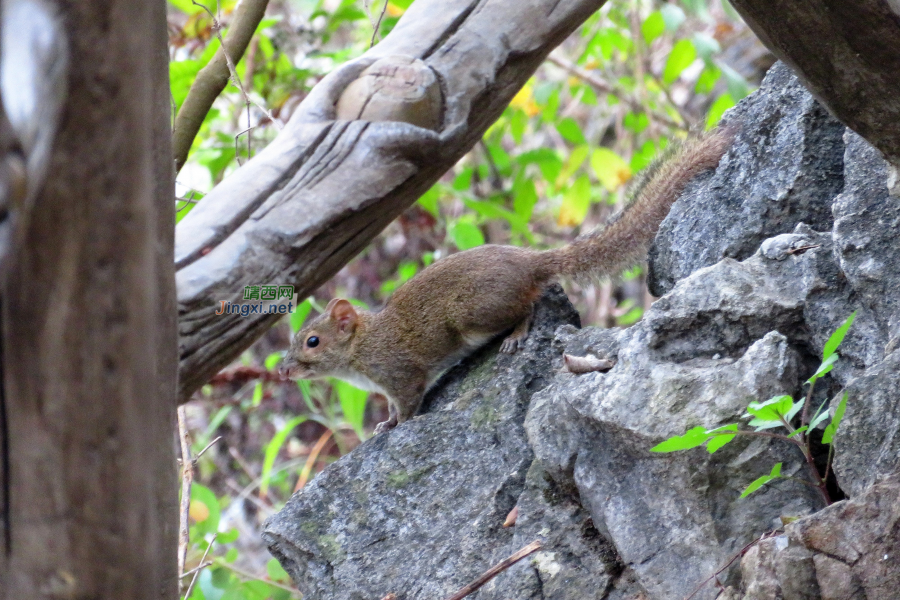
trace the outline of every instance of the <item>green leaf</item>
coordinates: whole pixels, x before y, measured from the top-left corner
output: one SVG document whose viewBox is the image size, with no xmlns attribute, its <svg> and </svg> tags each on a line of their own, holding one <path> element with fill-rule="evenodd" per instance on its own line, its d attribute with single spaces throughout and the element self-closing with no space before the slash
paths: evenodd
<svg viewBox="0 0 900 600">
<path fill-rule="evenodd" d="M 746 413 L 754 416 L 763 421 L 780 421 L 783 416 L 787 420 L 787 416 L 794 406 L 793 398 L 788 395 L 776 396 L 765 402 L 751 402 L 748 406 Z"/>
<path fill-rule="evenodd" d="M 521 217 L 526 222 L 531 219 L 534 207 L 538 201 L 538 196 L 534 182 L 529 178 L 522 178 L 517 180 L 513 187 L 513 205 L 515 213 Z"/>
<path fill-rule="evenodd" d="M 573 148 L 562 170 L 556 179 L 556 185 L 560 187 L 566 184 L 568 181 L 581 166 L 588 157 L 590 150 L 587 144 Z"/>
<path fill-rule="evenodd" d="M 193 445 L 193 449 L 199 453 L 211 440 L 213 435 L 234 407 L 231 405 L 226 405 L 219 409 L 209 421 L 209 423 L 201 436 L 196 439 Z"/>
<path fill-rule="evenodd" d="M 690 40 L 682 39 L 676 43 L 670 53 L 663 71 L 663 80 L 666 84 L 670 84 L 677 80 L 686 67 L 691 65 L 697 57 L 697 53 L 693 44 Z"/>
<path fill-rule="evenodd" d="M 556 129 L 564 139 L 575 145 L 579 145 L 586 144 L 587 142 L 580 127 L 576 121 L 570 117 L 566 117 L 556 125 Z"/>
<path fill-rule="evenodd" d="M 192 502 L 198 502 L 204 505 L 208 511 L 208 516 L 201 521 L 197 521 L 194 526 L 199 535 L 213 534 L 217 531 L 221 513 L 219 503 L 213 491 L 207 487 L 195 482 L 191 486 L 190 496 Z"/>
<path fill-rule="evenodd" d="M 435 184 L 418 199 L 418 204 L 429 213 L 437 219 L 439 216 L 439 209 L 438 205 L 440 197 L 439 184 Z M 471 179 L 471 170 L 468 175 Z"/>
<path fill-rule="evenodd" d="M 713 436 L 707 444 L 707 449 L 710 454 L 712 454 L 731 441 L 736 437 L 734 433 L 729 434 L 723 432 L 737 432 L 738 428 L 738 424 L 731 424 L 708 431 L 707 434 Z"/>
<path fill-rule="evenodd" d="M 274 352 L 267 356 L 264 363 L 266 371 L 270 371 L 274 369 L 281 362 L 282 354 L 281 352 Z"/>
<path fill-rule="evenodd" d="M 586 216 L 589 209 L 591 192 L 589 178 L 585 175 L 581 175 L 569 188 L 564 194 L 563 199 L 558 218 L 558 225 L 565 227 L 576 226 L 581 224 Z"/>
<path fill-rule="evenodd" d="M 835 413 L 830 424 L 827 426 L 823 435 L 822 442 L 826 444 L 831 444 L 833 440 L 844 414 L 848 398 L 847 392 L 844 392 L 842 399 L 835 410 Z"/>
<path fill-rule="evenodd" d="M 470 189 L 472 180 L 474 174 L 474 170 L 470 165 L 462 169 L 454 179 L 452 185 L 452 189 L 459 191 Z"/>
<path fill-rule="evenodd" d="M 196 5 L 190 0 L 168 0 L 169 4 L 188 15 L 192 15 L 200 12 L 204 12 L 202 7 Z M 216 3 L 212 0 L 198 0 L 198 4 L 204 5 L 208 8 L 215 14 L 216 10 Z"/>
<path fill-rule="evenodd" d="M 527 234 L 529 232 L 527 220 L 498 204 L 497 200 L 503 201 L 504 196 L 500 195 L 496 195 L 489 201 L 484 201 L 464 199 L 464 204 L 476 212 L 481 216 L 490 219 L 500 219 L 508 222 L 513 230 L 519 233 Z"/>
<path fill-rule="evenodd" d="M 366 405 L 368 396 L 368 392 L 355 387 L 348 383 L 340 380 L 333 380 L 332 384 L 337 393 L 344 417 L 353 428 L 360 440 L 365 439 L 363 424 Z"/>
<path fill-rule="evenodd" d="M 806 400 L 799 400 L 794 402 L 792 406 L 785 416 L 785 421 L 786 419 L 789 423 L 793 418 L 802 408 Z"/>
<path fill-rule="evenodd" d="M 479 228 L 472 223 L 461 221 L 454 222 L 450 229 L 450 234 L 455 244 L 459 250 L 465 250 L 479 246 L 485 243 L 483 235 Z"/>
<path fill-rule="evenodd" d="M 651 140 L 647 140 L 640 148 L 639 150 L 634 151 L 629 165 L 632 173 L 636 173 L 652 163 L 653 159 L 656 155 L 657 149 L 655 145 Z"/>
<path fill-rule="evenodd" d="M 822 362 L 817 370 L 807 381 L 807 383 L 811 384 L 819 378 L 832 370 L 835 362 L 839 359 L 839 355 L 835 354 L 832 354 Z"/>
<path fill-rule="evenodd" d="M 747 423 L 748 425 L 754 427 L 756 431 L 760 431 L 777 427 L 783 427 L 783 423 L 779 420 L 775 421 L 759 419 L 753 419 Z"/>
<path fill-rule="evenodd" d="M 239 530 L 236 528 L 232 528 L 224 532 L 219 533 L 216 539 L 216 543 L 221 544 L 229 544 L 235 542 L 239 536 Z"/>
<path fill-rule="evenodd" d="M 635 133 L 642 133 L 649 125 L 649 118 L 645 112 L 636 113 L 629 111 L 623 119 L 623 124 L 626 128 Z"/>
<path fill-rule="evenodd" d="M 187 60 L 169 62 L 170 80 L 170 88 L 173 101 L 176 106 L 180 108 L 184 101 L 192 84 L 203 65 L 200 61 L 189 59 Z"/>
<path fill-rule="evenodd" d="M 524 110 L 520 109 L 512 111 L 509 121 L 510 132 L 517 145 L 521 143 L 528 124 L 528 117 Z"/>
<path fill-rule="evenodd" d="M 828 339 L 823 349 L 823 361 L 826 360 L 833 355 L 845 337 L 856 316 L 856 311 L 854 311 L 834 333 Z"/>
<path fill-rule="evenodd" d="M 721 96 L 714 102 L 710 108 L 707 120 L 706 127 L 707 129 L 711 129 L 717 125 L 725 111 L 735 106 L 735 101 L 730 94 L 726 93 Z"/>
<path fill-rule="evenodd" d="M 253 407 L 257 407 L 260 405 L 263 395 L 263 387 L 262 382 L 257 382 L 254 387 L 251 403 Z"/>
<path fill-rule="evenodd" d="M 224 594 L 224 590 L 214 584 L 213 575 L 213 571 L 225 571 L 225 569 L 208 568 L 201 571 L 198 578 L 198 583 L 192 596 L 192 599 L 199 598 L 197 591 L 201 591 L 203 600 L 220 600 Z"/>
<path fill-rule="evenodd" d="M 742 75 L 727 65 L 721 63 L 720 68 L 725 78 L 729 95 L 736 100 L 742 99 L 748 95 L 750 91 L 750 85 Z"/>
<path fill-rule="evenodd" d="M 686 19 L 686 16 L 683 10 L 678 6 L 672 3 L 665 3 L 660 11 L 662 17 L 665 23 L 666 29 L 670 32 L 674 33 Z"/>
<path fill-rule="evenodd" d="M 827 401 L 823 401 L 819 408 L 815 413 L 810 423 L 809 428 L 810 430 L 814 429 L 822 422 L 830 416 L 828 411 L 823 410 Z"/>
<path fill-rule="evenodd" d="M 290 576 L 287 573 L 276 558 L 271 558 L 267 563 L 266 567 L 268 576 L 272 580 L 277 582 L 290 584 L 291 582 Z"/>
<path fill-rule="evenodd" d="M 713 91 L 715 86 L 722 74 L 721 70 L 714 65 L 707 65 L 703 70 L 700 75 L 695 86 L 695 91 L 699 94 L 707 94 Z"/>
<path fill-rule="evenodd" d="M 520 154 L 515 160 L 521 165 L 536 164 L 547 181 L 554 182 L 558 179 L 563 166 L 563 162 L 558 154 L 555 150 L 548 148 L 540 148 Z"/>
<path fill-rule="evenodd" d="M 276 433 L 266 447 L 260 481 L 260 492 L 263 497 L 267 494 L 274 464 L 281 449 L 288 437 L 297 426 L 307 420 L 306 416 L 301 415 L 290 419 L 281 430 Z"/>
<path fill-rule="evenodd" d="M 699 426 L 691 429 L 681 436 L 674 436 L 657 445 L 649 450 L 652 452 L 666 453 L 694 448 L 703 445 L 711 437 L 704 427 Z"/>
<path fill-rule="evenodd" d="M 809 427 L 805 425 L 798 428 L 787 436 L 789 438 L 793 437 L 808 430 L 810 428 Z"/>
<path fill-rule="evenodd" d="M 590 162 L 592 168 L 597 178 L 604 187 L 610 192 L 614 191 L 620 187 L 631 178 L 631 171 L 627 163 L 613 151 L 604 147 L 596 149 L 591 155 Z"/>
<path fill-rule="evenodd" d="M 782 463 L 778 462 L 772 468 L 770 474 L 762 476 L 753 481 L 742 493 L 739 497 L 744 498 L 748 496 L 759 489 L 764 485 L 772 480 L 780 478 Z"/>
<path fill-rule="evenodd" d="M 654 11 L 645 19 L 641 26 L 641 31 L 645 42 L 648 46 L 665 31 L 666 24 L 662 14 L 658 11 Z"/>
<path fill-rule="evenodd" d="M 295 332 L 299 331 L 303 325 L 312 308 L 310 299 L 308 298 L 297 305 L 296 309 L 290 315 L 290 322 L 292 331 Z"/>
<path fill-rule="evenodd" d="M 721 52 L 721 47 L 717 40 L 711 36 L 703 33 L 694 33 L 692 40 L 698 55 L 705 61 L 708 63 L 712 60 L 714 54 Z"/>
</svg>

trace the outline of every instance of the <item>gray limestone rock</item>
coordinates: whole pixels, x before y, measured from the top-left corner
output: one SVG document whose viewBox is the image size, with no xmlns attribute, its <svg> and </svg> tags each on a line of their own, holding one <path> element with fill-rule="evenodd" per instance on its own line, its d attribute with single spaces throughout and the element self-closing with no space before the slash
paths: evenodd
<svg viewBox="0 0 900 600">
<path fill-rule="evenodd" d="M 896 600 L 900 587 L 900 480 L 896 478 L 873 486 L 857 498 L 841 502 L 786 526 L 782 535 L 765 539 L 749 550 L 742 560 L 743 590 L 742 600 L 759 600 L 777 598 L 788 600 Z"/>
<path fill-rule="evenodd" d="M 777 63 L 767 74 L 760 89 L 726 114 L 726 122 L 742 126 L 732 146 L 713 175 L 696 180 L 675 204 L 662 226 L 650 254 L 649 288 L 654 295 L 661 296 L 671 290 L 675 282 L 700 268 L 714 264 L 725 257 L 742 260 L 755 253 L 764 239 L 792 231 L 800 221 L 819 231 L 831 230 L 831 201 L 842 189 L 844 126 L 825 111 L 783 63 Z"/>
<path fill-rule="evenodd" d="M 900 197 L 889 196 L 887 187 L 888 165 L 877 150 L 857 134 L 847 130 L 846 136 L 847 144 L 845 159 L 845 184 L 843 192 L 836 198 L 833 208 L 835 218 L 833 232 L 835 258 L 860 302 L 874 312 L 879 322 L 887 331 L 888 340 L 896 347 L 900 332 L 900 254 L 897 250 L 900 239 Z"/>
<path fill-rule="evenodd" d="M 513 356 L 497 355 L 495 343 L 451 370 L 428 396 L 421 415 L 386 434 L 376 436 L 322 472 L 267 523 L 263 538 L 308 599 L 378 600 L 391 591 L 401 600 L 441 600 L 525 544 L 541 539 L 542 549 L 498 576 L 470 597 L 474 600 L 542 599 L 661 600 L 684 598 L 759 535 L 782 527 L 781 517 L 802 517 L 778 535 L 765 539 L 719 575 L 721 600 L 784 598 L 840 600 L 894 598 L 900 586 L 900 503 L 896 473 L 900 460 L 900 203 L 886 193 L 886 164 L 869 145 L 827 116 L 784 66 L 773 68 L 761 89 L 736 108 L 728 118 L 744 122 L 736 142 L 715 173 L 693 184 L 674 208 L 658 238 L 651 264 L 655 289 L 666 294 L 630 329 L 577 329 L 577 316 L 558 288 L 544 295 L 526 348 Z M 804 395 L 830 335 L 854 310 L 857 317 L 839 350 L 840 360 L 814 389 L 814 406 L 848 395 L 848 407 L 834 445 L 836 482 L 851 499 L 824 509 L 822 496 L 802 482 L 807 468 L 797 448 L 776 439 L 739 437 L 711 456 L 704 447 L 666 455 L 648 451 L 662 440 L 696 426 L 712 427 L 737 421 L 749 402 L 781 394 Z M 562 352 L 616 360 L 612 370 L 576 375 L 562 370 Z M 778 461 L 794 480 L 778 480 L 743 500 L 740 491 Z M 711 600 L 719 591 L 707 584 L 693 598 Z M 501 526 L 513 507 L 519 512 L 514 527 Z"/>
<path fill-rule="evenodd" d="M 517 598 L 544 598 L 542 589 L 553 589 L 561 578 L 577 572 L 580 589 L 606 590 L 622 570 L 614 550 L 592 527 L 587 512 L 532 467 L 533 453 L 526 441 L 523 420 L 532 395 L 547 384 L 554 369 L 552 342 L 554 328 L 562 324 L 578 324 L 578 316 L 558 286 L 547 293 L 540 303 L 525 350 L 512 357 L 497 354 L 494 343 L 447 374 L 425 401 L 424 414 L 385 434 L 378 435 L 324 471 L 289 501 L 286 508 L 267 522 L 263 536 L 273 555 L 281 561 L 307 599 L 378 599 L 393 591 L 400 600 L 444 598 L 502 559 L 535 539 L 544 540 L 544 549 L 518 565 L 482 592 L 485 599 L 514 590 Z M 516 528 L 502 528 L 502 523 L 518 501 L 525 507 Z M 576 598 L 571 591 L 555 597 Z"/>
</svg>

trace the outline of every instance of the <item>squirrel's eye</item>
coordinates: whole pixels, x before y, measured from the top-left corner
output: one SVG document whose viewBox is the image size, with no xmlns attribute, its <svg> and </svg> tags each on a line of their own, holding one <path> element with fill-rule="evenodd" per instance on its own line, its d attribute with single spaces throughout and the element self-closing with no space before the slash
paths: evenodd
<svg viewBox="0 0 900 600">
<path fill-rule="evenodd" d="M 319 338 L 316 336 L 311 336 L 307 339 L 306 343 L 307 347 L 313 348 L 317 346 L 319 343 Z"/>
</svg>

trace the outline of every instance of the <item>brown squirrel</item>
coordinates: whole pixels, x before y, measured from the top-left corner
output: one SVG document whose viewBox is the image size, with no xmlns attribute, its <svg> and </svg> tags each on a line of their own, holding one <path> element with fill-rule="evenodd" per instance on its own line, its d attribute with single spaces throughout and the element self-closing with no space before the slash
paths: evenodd
<svg viewBox="0 0 900 600">
<path fill-rule="evenodd" d="M 499 334 L 510 330 L 499 351 L 513 354 L 528 336 L 534 304 L 555 276 L 594 277 L 613 275 L 643 259 L 670 207 L 693 177 L 716 166 L 734 139 L 731 128 L 723 128 L 686 141 L 650 168 L 632 201 L 618 220 L 561 248 L 542 251 L 504 245 L 485 245 L 442 258 L 399 287 L 379 313 L 355 309 L 346 299 L 331 299 L 324 312 L 296 333 L 280 371 L 293 379 L 336 377 L 365 390 L 381 393 L 389 399 L 389 420 L 378 424 L 376 434 L 414 417 L 428 388 L 450 367 Z"/>
</svg>

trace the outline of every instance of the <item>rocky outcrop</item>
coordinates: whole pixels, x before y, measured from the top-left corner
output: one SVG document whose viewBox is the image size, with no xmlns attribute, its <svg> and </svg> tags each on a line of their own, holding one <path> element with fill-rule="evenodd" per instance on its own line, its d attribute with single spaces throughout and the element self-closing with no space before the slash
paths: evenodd
<svg viewBox="0 0 900 600">
<path fill-rule="evenodd" d="M 791 231 L 802 222 L 819 231 L 829 231 L 832 225 L 831 202 L 843 187 L 844 126 L 830 115 L 800 84 L 790 70 L 782 64 L 776 64 L 768 73 L 760 89 L 728 113 L 727 123 L 742 125 L 732 150 L 713 175 L 686 190 L 660 229 L 655 246 L 651 251 L 649 287 L 659 297 L 670 291 L 676 282 L 699 268 L 712 265 L 724 258 L 743 260 L 754 254 L 765 239 Z"/>
<path fill-rule="evenodd" d="M 896 552 L 900 450 L 900 352 L 897 348 L 900 317 L 900 201 L 887 195 L 884 161 L 861 138 L 842 130 L 780 65 L 768 76 L 762 88 L 728 115 L 743 128 L 716 172 L 694 183 L 676 205 L 657 240 L 652 262 L 653 286 L 666 292 L 635 326 L 622 330 L 577 329 L 577 317 L 559 290 L 549 291 L 540 304 L 533 332 L 524 350 L 510 358 L 490 346 L 452 370 L 428 396 L 422 416 L 365 443 L 320 474 L 267 523 L 264 538 L 307 598 L 375 599 L 394 592 L 400 600 L 443 599 L 496 562 L 536 539 L 543 548 L 498 576 L 470 597 L 480 599 L 670 599 L 686 597 L 717 572 L 721 588 L 705 584 L 693 598 L 877 599 L 896 598 L 900 553 Z M 749 402 L 779 394 L 802 395 L 829 335 L 855 310 L 858 316 L 841 347 L 838 365 L 815 387 L 815 405 L 847 392 L 850 401 L 835 444 L 836 485 L 850 497 L 823 510 L 823 499 L 804 483 L 803 459 L 795 447 L 778 440 L 741 437 L 712 455 L 703 448 L 665 455 L 648 452 L 658 442 L 698 425 L 709 428 L 737 421 Z M 575 375 L 561 369 L 563 352 L 615 360 L 612 370 Z M 743 500 L 739 492 L 778 461 L 791 480 L 778 480 Z M 502 527 L 512 509 L 519 511 L 514 527 Z M 763 533 L 784 530 L 754 544 Z"/>
<path fill-rule="evenodd" d="M 768 538 L 748 550 L 742 562 L 743 595 L 733 589 L 725 592 L 731 597 L 747 600 L 769 600 L 774 598 L 839 600 L 896 599 L 900 588 L 900 570 L 897 557 L 900 553 L 900 484 L 896 480 L 875 485 L 858 497 L 831 506 L 816 514 L 786 526 L 782 534 Z"/>
</svg>

